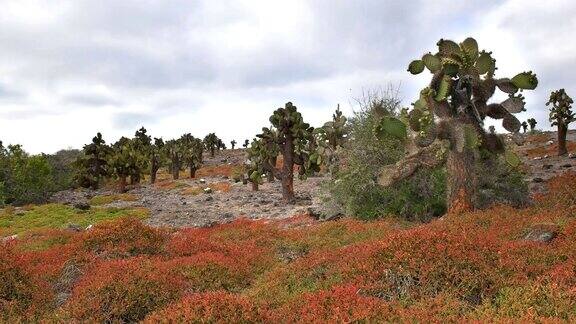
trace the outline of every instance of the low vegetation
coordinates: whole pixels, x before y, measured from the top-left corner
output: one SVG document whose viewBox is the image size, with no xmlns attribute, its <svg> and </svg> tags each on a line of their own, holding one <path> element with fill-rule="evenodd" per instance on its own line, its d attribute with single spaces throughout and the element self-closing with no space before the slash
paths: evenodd
<svg viewBox="0 0 576 324">
<path fill-rule="evenodd" d="M 524 210 L 500 205 L 483 211 L 471 212 L 422 225 L 388 220 L 365 222 L 351 219 L 315 224 L 305 217 L 273 222 L 241 220 L 215 227 L 183 230 L 173 233 L 147 227 L 132 217 L 103 222 L 84 232 L 61 231 L 50 235 L 63 238 L 41 248 L 27 249 L 36 237 L 21 241 L 4 242 L 0 252 L 0 312 L 3 321 L 86 321 L 129 322 L 137 321 L 274 322 L 434 321 L 576 321 L 576 252 L 576 209 L 576 174 L 571 173 L 552 180 L 549 185 L 550 194 L 537 197 L 533 206 Z M 552 230 L 556 235 L 549 244 L 525 239 L 532 229 Z M 63 290 L 62 279 L 67 278 L 69 295 L 61 304 L 56 303 Z M 58 206 L 52 208 L 63 208 L 52 215 L 66 211 L 71 218 L 75 217 L 72 211 Z M 27 218 L 40 212 L 33 208 Z M 77 269 L 75 276 L 70 277 L 70 269 Z"/>
</svg>

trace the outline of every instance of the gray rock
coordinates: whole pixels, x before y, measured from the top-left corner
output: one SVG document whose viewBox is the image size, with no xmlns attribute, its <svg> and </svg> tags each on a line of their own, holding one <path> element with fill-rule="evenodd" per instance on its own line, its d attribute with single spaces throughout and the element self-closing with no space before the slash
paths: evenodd
<svg viewBox="0 0 576 324">
<path fill-rule="evenodd" d="M 86 202 L 78 202 L 74 204 L 73 207 L 80 210 L 88 210 L 92 207 Z"/>
<path fill-rule="evenodd" d="M 200 180 L 199 178 L 199 183 L 204 184 L 206 183 L 206 180 L 202 178 Z"/>
<path fill-rule="evenodd" d="M 205 194 L 209 194 L 213 192 L 213 190 L 211 188 L 207 187 L 208 188 L 204 188 L 203 191 Z"/>
<path fill-rule="evenodd" d="M 567 168 L 571 168 L 572 166 L 572 164 L 568 163 L 566 164 L 564 164 L 560 167 Z"/>
<path fill-rule="evenodd" d="M 524 237 L 524 240 L 548 243 L 552 241 L 558 234 L 559 229 L 557 225 L 553 224 L 537 224 L 528 229 L 527 233 Z"/>
<path fill-rule="evenodd" d="M 540 177 L 536 177 L 532 179 L 532 182 L 536 183 L 540 183 L 544 182 L 544 179 Z"/>
<path fill-rule="evenodd" d="M 554 166 L 551 164 L 545 164 L 542 166 L 544 167 L 542 168 L 547 170 L 552 168 Z"/>
<path fill-rule="evenodd" d="M 213 201 L 213 197 L 211 196 L 209 196 L 205 198 L 205 201 L 210 202 L 208 201 Z"/>
<path fill-rule="evenodd" d="M 71 231 L 77 232 L 81 232 L 83 229 L 80 225 L 76 224 L 68 224 L 67 229 Z"/>
</svg>

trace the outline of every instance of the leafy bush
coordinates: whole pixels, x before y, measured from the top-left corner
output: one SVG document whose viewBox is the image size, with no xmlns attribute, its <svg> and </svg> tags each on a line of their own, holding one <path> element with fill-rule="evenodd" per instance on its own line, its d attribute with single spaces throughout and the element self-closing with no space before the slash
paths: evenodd
<svg viewBox="0 0 576 324">
<path fill-rule="evenodd" d="M 81 152 L 75 149 L 68 149 L 64 150 L 60 150 L 54 154 L 47 155 L 46 158 L 52 170 L 53 182 L 53 190 L 57 191 L 69 189 L 75 186 L 74 176 L 75 178 L 75 170 L 73 164 L 76 159 L 80 156 Z"/>
<path fill-rule="evenodd" d="M 9 145 L 7 149 L 2 146 L 0 141 L 0 179 L 3 189 L 0 195 L 4 199 L 2 203 L 21 205 L 29 203 L 41 203 L 46 201 L 55 189 L 53 175 L 53 171 L 45 155 L 30 155 L 25 152 L 20 145 Z"/>
<path fill-rule="evenodd" d="M 414 178 L 403 181 L 392 188 L 384 188 L 377 183 L 377 179 L 382 167 L 397 162 L 405 151 L 404 143 L 392 136 L 378 140 L 374 135 L 374 130 L 383 116 L 398 116 L 400 106 L 400 102 L 390 90 L 382 92 L 370 92 L 358 101 L 359 109 L 350 120 L 351 133 L 348 140 L 340 154 L 344 165 L 336 179 L 328 182 L 325 186 L 331 200 L 343 208 L 345 214 L 357 217 L 361 219 L 372 219 L 392 214 L 410 220 L 428 221 L 433 217 L 443 214 L 446 208 L 445 203 L 445 173 L 443 169 L 427 170 L 420 170 Z"/>
</svg>

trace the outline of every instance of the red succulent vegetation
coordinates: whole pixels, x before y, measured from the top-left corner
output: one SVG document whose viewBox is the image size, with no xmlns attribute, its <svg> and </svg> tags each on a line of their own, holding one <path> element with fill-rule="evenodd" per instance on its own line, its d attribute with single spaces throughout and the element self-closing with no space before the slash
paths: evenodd
<svg viewBox="0 0 576 324">
<path fill-rule="evenodd" d="M 536 197 L 532 207 L 522 209 L 500 206 L 455 217 L 450 216 L 422 225 L 400 223 L 390 220 L 368 222 L 346 219 L 318 224 L 303 216 L 292 220 L 271 222 L 243 220 L 208 228 L 186 229 L 171 233 L 149 227 L 134 219 L 123 219 L 97 225 L 89 231 L 78 233 L 62 232 L 62 240 L 58 240 L 58 232 L 36 235 L 37 242 L 32 238 L 1 245 L 0 258 L 0 321 L 28 321 L 57 318 L 72 321 L 223 322 L 287 322 L 414 321 L 429 322 L 462 321 L 576 321 L 576 174 L 565 174 L 549 182 L 549 194 Z M 525 239 L 531 231 L 555 231 L 555 236 L 549 243 Z M 55 303 L 56 294 L 66 302 Z"/>
</svg>

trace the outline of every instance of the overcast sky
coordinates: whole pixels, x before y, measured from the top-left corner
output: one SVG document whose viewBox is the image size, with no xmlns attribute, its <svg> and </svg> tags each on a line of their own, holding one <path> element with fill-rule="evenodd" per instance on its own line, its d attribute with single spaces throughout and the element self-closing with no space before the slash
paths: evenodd
<svg viewBox="0 0 576 324">
<path fill-rule="evenodd" d="M 476 37 L 481 48 L 493 51 L 498 66 L 497 77 L 511 76 L 525 70 L 534 70 L 540 81 L 538 90 L 525 93 L 528 112 L 521 115 L 520 120 L 534 115 L 541 127 L 549 127 L 545 103 L 550 90 L 563 87 L 576 98 L 576 0 L 543 1 L 539 0 L 497 1 L 296 0 L 284 1 L 262 0 L 68 0 L 0 0 L 0 139 L 5 143 L 21 143 L 27 151 L 51 153 L 65 147 L 79 148 L 101 130 L 108 143 L 122 136 L 130 136 L 143 124 L 153 136 L 169 138 L 188 132 L 200 137 L 213 130 L 228 143 L 233 138 L 239 142 L 252 137 L 265 125 L 272 110 L 291 100 L 302 112 L 305 119 L 316 126 L 329 119 L 338 102 L 348 115 L 352 110 L 351 100 L 365 89 L 397 85 L 405 106 L 417 98 L 419 88 L 427 83 L 429 75 L 411 76 L 406 70 L 408 62 L 435 48 L 436 41 L 442 37 L 460 41 L 469 36 Z"/>
</svg>

